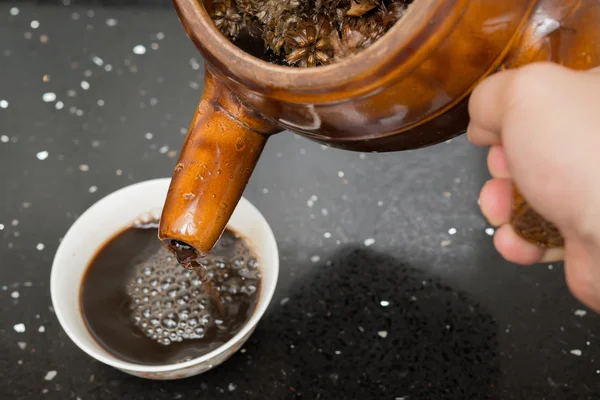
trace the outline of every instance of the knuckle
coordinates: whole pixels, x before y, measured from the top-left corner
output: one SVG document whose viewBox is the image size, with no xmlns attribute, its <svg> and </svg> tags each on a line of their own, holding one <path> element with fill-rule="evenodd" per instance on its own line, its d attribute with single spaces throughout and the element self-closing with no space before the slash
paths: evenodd
<svg viewBox="0 0 600 400">
<path fill-rule="evenodd" d="M 544 101 L 548 100 L 549 89 L 552 83 L 553 77 L 556 71 L 560 67 L 551 63 L 534 63 L 517 69 L 513 75 L 513 79 L 508 83 L 506 90 L 506 100 L 512 107 L 522 108 L 524 107 L 528 109 Z"/>
</svg>

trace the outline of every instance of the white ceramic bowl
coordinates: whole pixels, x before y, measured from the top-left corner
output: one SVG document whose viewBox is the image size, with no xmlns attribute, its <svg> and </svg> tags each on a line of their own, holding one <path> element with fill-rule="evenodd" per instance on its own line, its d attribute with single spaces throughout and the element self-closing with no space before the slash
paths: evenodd
<svg viewBox="0 0 600 400">
<path fill-rule="evenodd" d="M 183 363 L 154 366 L 141 365 L 123 361 L 110 354 L 97 344 L 88 332 L 80 311 L 80 285 L 86 268 L 98 249 L 110 238 L 136 221 L 159 217 L 171 179 L 156 179 L 132 185 L 112 193 L 99 201 L 87 210 L 71 227 L 60 244 L 54 259 L 51 274 L 51 295 L 54 308 L 59 321 L 63 328 L 76 345 L 93 358 L 127 373 L 141 377 L 161 380 L 185 378 L 205 372 L 225 361 L 239 349 L 249 337 L 267 308 L 276 286 L 279 268 L 278 249 L 272 230 L 263 216 L 250 202 L 242 197 L 228 225 L 248 240 L 250 245 L 257 255 L 260 265 L 262 277 L 261 290 L 255 312 L 243 328 L 228 342 L 207 354 Z"/>
</svg>

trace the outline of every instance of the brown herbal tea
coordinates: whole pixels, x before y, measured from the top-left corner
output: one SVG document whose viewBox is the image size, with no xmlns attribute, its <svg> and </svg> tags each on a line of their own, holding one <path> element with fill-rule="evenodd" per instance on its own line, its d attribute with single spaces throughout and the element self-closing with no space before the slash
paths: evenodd
<svg viewBox="0 0 600 400">
<path fill-rule="evenodd" d="M 206 0 L 204 3 L 215 24 L 223 34 L 243 50 L 266 61 L 282 65 L 301 67 L 312 67 L 334 63 L 357 53 L 367 48 L 380 38 L 402 17 L 413 0 Z"/>
<path fill-rule="evenodd" d="M 80 297 L 80 305 L 83 318 L 89 331 L 98 344 L 108 352 L 124 361 L 147 365 L 160 365 L 181 362 L 204 355 L 222 345 L 239 332 L 254 312 L 260 290 L 260 272 L 256 258 L 243 239 L 230 230 L 226 230 L 210 255 L 196 263 L 195 267 L 201 274 L 202 280 L 196 272 L 182 268 L 173 255 L 160 244 L 155 225 L 151 227 L 138 227 L 126 229 L 114 237 L 101 248 L 90 263 L 82 281 Z"/>
</svg>

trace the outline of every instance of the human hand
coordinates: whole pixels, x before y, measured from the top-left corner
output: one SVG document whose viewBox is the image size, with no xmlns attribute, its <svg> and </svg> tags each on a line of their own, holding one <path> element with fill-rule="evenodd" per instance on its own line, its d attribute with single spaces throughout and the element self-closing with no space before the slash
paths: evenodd
<svg viewBox="0 0 600 400">
<path fill-rule="evenodd" d="M 587 305 L 600 311 L 600 178 L 600 160 L 596 153 L 600 151 L 600 70 L 578 72 L 554 64 L 540 63 L 498 73 L 484 80 L 473 92 L 469 105 L 471 120 L 467 133 L 469 140 L 478 145 L 491 147 L 488 156 L 488 167 L 493 178 L 484 185 L 480 195 L 481 210 L 490 223 L 498 227 L 494 239 L 495 248 L 509 261 L 521 264 L 556 261 L 564 258 L 567 282 L 572 292 Z M 565 249 L 542 249 L 517 236 L 509 223 L 513 194 L 513 181 L 534 210 L 558 227 L 565 239 Z"/>
</svg>

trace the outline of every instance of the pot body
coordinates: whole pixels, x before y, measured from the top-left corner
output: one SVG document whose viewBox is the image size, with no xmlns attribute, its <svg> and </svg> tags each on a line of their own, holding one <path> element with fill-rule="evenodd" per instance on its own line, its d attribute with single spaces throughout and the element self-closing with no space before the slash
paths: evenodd
<svg viewBox="0 0 600 400">
<path fill-rule="evenodd" d="M 478 0 L 416 0 L 405 16 L 388 34 L 372 47 L 378 47 L 366 57 L 378 59 L 366 71 L 362 66 L 365 61 L 357 57 L 336 65 L 316 68 L 312 72 L 325 68 L 347 78 L 345 82 L 317 87 L 295 85 L 294 80 L 302 80 L 306 77 L 296 75 L 293 68 L 279 67 L 290 71 L 290 77 L 274 83 L 261 81 L 261 76 L 240 76 L 215 53 L 219 50 L 204 45 L 196 14 L 190 13 L 188 7 L 181 5 L 195 0 L 176 0 L 182 20 L 218 78 L 248 105 L 280 128 L 289 130 L 326 144 L 350 150 L 383 152 L 417 148 L 443 141 L 463 132 L 468 122 L 466 101 L 470 92 L 479 81 L 501 68 L 514 67 L 537 61 L 554 61 L 574 68 L 585 69 L 600 64 L 600 7 L 597 0 L 506 0 L 500 1 Z"/>
</svg>

